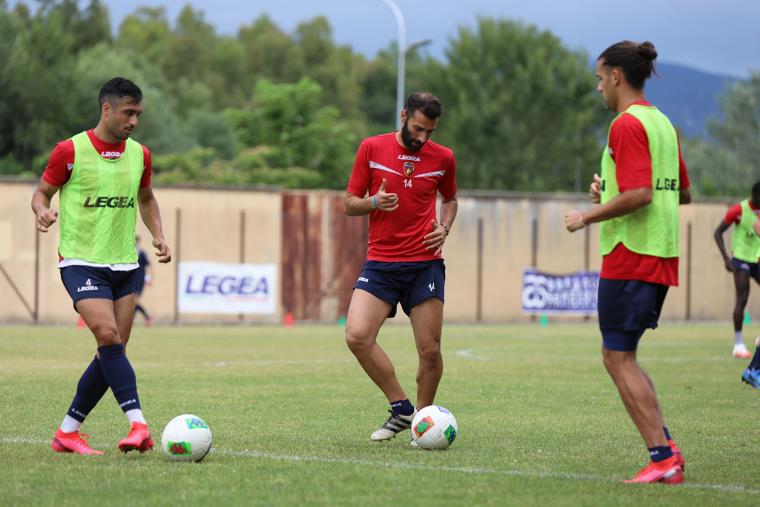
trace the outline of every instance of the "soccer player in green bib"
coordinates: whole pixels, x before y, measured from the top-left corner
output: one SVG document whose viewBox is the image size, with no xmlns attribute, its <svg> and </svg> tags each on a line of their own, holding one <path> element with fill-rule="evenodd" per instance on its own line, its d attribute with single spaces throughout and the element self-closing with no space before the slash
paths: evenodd
<svg viewBox="0 0 760 507">
<path fill-rule="evenodd" d="M 732 354 L 733 358 L 746 359 L 752 357 L 744 343 L 742 334 L 743 330 L 744 311 L 748 302 L 751 278 L 760 284 L 760 271 L 758 263 L 760 256 L 760 238 L 752 228 L 757 221 L 760 210 L 760 180 L 752 186 L 751 197 L 740 202 L 730 207 L 725 216 L 714 232 L 715 241 L 723 258 L 726 270 L 733 274 L 736 296 L 735 305 L 733 313 L 734 333 L 734 344 Z M 753 372 L 759 365 L 753 367 L 746 370 L 742 378 L 746 382 L 760 389 L 760 379 Z M 723 238 L 723 234 L 731 225 L 735 225 L 732 238 L 732 257 L 728 257 Z"/>
<path fill-rule="evenodd" d="M 103 454 L 87 445 L 87 436 L 79 431 L 82 423 L 109 388 L 130 423 L 129 434 L 117 444 L 122 452 L 136 450 L 143 452 L 152 449 L 154 443 L 141 409 L 135 373 L 125 353 L 132 326 L 137 286 L 138 257 L 135 245 L 136 212 L 139 207 L 142 219 L 152 235 L 159 263 L 171 262 L 171 253 L 163 235 L 159 208 L 151 187 L 150 151 L 130 138 L 142 111 L 142 91 L 128 79 L 116 77 L 104 84 L 99 93 L 101 117 L 96 127 L 57 144 L 32 198 L 32 208 L 36 216 L 36 228 L 44 234 L 59 218 L 59 213 L 50 207 L 54 194 L 60 190 L 60 214 L 59 265 L 61 277 L 78 313 L 94 335 L 97 345 L 97 352 L 79 380 L 74 398 L 51 443 L 53 451 L 83 454 Z"/>
<path fill-rule="evenodd" d="M 611 124 L 601 162 L 601 178 L 596 174 L 589 193 L 596 206 L 585 212 L 570 210 L 565 213 L 566 228 L 572 233 L 592 223 L 600 223 L 600 249 L 603 257 L 598 292 L 598 319 L 603 340 L 602 351 L 604 364 L 616 386 L 627 410 L 648 448 L 651 462 L 627 482 L 679 484 L 683 481 L 684 459 L 664 423 L 652 381 L 638 363 L 636 353 L 639 340 L 647 328 L 655 328 L 669 287 L 678 284 L 679 232 L 679 205 L 690 202 L 688 173 L 680 153 L 676 132 L 667 117 L 644 98 L 644 81 L 653 74 L 656 51 L 652 43 L 624 41 L 610 46 L 598 58 L 595 70 L 599 83 L 597 88 L 608 108 L 618 114 Z"/>
</svg>

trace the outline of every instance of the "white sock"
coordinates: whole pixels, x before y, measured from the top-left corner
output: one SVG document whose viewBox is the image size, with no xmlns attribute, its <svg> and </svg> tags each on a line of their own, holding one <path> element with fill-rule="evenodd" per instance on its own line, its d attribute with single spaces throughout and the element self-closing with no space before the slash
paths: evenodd
<svg viewBox="0 0 760 507">
<path fill-rule="evenodd" d="M 76 431 L 80 429 L 83 423 L 72 417 L 68 415 L 66 415 L 63 420 L 60 427 L 61 431 L 66 433 L 70 433 Z"/>
<path fill-rule="evenodd" d="M 744 345 L 743 340 L 742 331 L 735 331 L 735 346 L 742 346 Z"/>
<path fill-rule="evenodd" d="M 143 413 L 141 409 L 131 409 L 125 412 L 125 413 L 130 423 L 137 422 L 141 423 L 146 424 L 146 420 L 144 418 Z"/>
</svg>

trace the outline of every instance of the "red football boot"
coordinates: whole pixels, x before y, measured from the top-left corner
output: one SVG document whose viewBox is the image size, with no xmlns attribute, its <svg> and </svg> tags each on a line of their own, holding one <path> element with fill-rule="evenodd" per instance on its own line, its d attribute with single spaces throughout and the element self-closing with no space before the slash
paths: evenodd
<svg viewBox="0 0 760 507">
<path fill-rule="evenodd" d="M 650 462 L 646 467 L 639 471 L 633 479 L 623 481 L 626 483 L 652 483 L 661 482 L 667 484 L 679 484 L 683 482 L 683 471 L 679 465 L 676 455 L 659 462 Z"/>
<path fill-rule="evenodd" d="M 118 443 L 118 448 L 125 453 L 134 450 L 138 450 L 140 453 L 153 449 L 154 443 L 149 430 L 147 424 L 138 422 L 132 422 L 129 433 L 126 438 L 125 438 Z"/>
<path fill-rule="evenodd" d="M 104 455 L 103 451 L 92 449 L 87 442 L 89 436 L 78 431 L 70 432 L 64 432 L 59 428 L 51 442 L 51 447 L 55 452 L 68 453 L 74 453 L 86 455 Z"/>
<path fill-rule="evenodd" d="M 685 471 L 685 460 L 680 450 L 674 440 L 670 439 L 672 440 L 668 440 L 668 443 L 671 448 L 673 454 L 676 458 L 677 464 L 681 467 L 682 471 Z"/>
</svg>

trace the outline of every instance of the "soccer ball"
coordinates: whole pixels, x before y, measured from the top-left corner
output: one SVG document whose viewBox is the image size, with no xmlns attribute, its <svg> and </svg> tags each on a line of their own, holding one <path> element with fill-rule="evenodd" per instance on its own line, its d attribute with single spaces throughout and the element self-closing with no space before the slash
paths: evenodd
<svg viewBox="0 0 760 507">
<path fill-rule="evenodd" d="M 173 418 L 166 426 L 162 434 L 161 443 L 163 452 L 173 461 L 201 461 L 208 453 L 211 447 L 212 436 L 208 426 L 201 418 L 187 413 Z"/>
<path fill-rule="evenodd" d="M 456 420 L 451 412 L 444 408 L 436 405 L 431 405 L 418 411 L 413 420 L 411 428 L 412 439 L 421 447 L 425 449 L 436 450 L 446 450 L 454 441 L 458 432 L 458 428 Z"/>
</svg>

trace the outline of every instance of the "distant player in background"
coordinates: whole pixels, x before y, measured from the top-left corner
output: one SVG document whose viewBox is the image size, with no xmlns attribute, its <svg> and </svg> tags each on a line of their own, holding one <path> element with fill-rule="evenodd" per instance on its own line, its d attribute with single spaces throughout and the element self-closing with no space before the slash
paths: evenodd
<svg viewBox="0 0 760 507">
<path fill-rule="evenodd" d="M 359 148 L 345 198 L 345 212 L 351 216 L 369 215 L 369 239 L 367 259 L 355 285 L 347 316 L 346 343 L 364 370 L 390 402 L 390 415 L 383 425 L 370 436 L 372 440 L 383 441 L 410 427 L 416 409 L 401 387 L 390 359 L 376 341 L 379 330 L 386 318 L 395 316 L 398 302 L 411 321 L 419 359 L 416 404 L 420 408 L 433 404 L 443 369 L 440 347 L 443 315 L 445 268 L 441 253 L 457 212 L 455 162 L 453 151 L 430 140 L 442 113 L 442 105 L 438 98 L 428 93 L 415 93 L 409 96 L 401 113 L 402 127 L 398 131 L 365 139 Z M 436 216 L 436 200 L 439 192 L 442 197 L 440 221 Z"/>
<path fill-rule="evenodd" d="M 138 267 L 136 275 L 136 293 L 135 315 L 141 313 L 147 326 L 151 326 L 152 320 L 150 316 L 141 303 L 143 291 L 146 285 L 151 287 L 153 278 L 152 273 L 152 269 L 148 254 L 140 247 L 140 236 L 135 236 L 135 244 L 138 255 Z"/>
<path fill-rule="evenodd" d="M 603 341 L 602 350 L 605 367 L 613 380 L 628 412 L 646 444 L 651 462 L 627 482 L 676 484 L 683 481 L 684 460 L 664 423 L 652 381 L 640 366 L 636 355 L 639 340 L 647 328 L 656 328 L 668 288 L 678 284 L 679 236 L 679 205 L 690 202 L 689 181 L 686 167 L 681 156 L 676 132 L 667 117 L 644 98 L 644 82 L 653 72 L 657 52 L 650 42 L 639 43 L 624 41 L 610 46 L 598 58 L 595 70 L 599 83 L 597 88 L 608 108 L 618 114 L 611 124 L 601 166 L 601 179 L 597 175 L 589 190 L 592 200 L 600 204 L 583 213 L 576 210 L 566 211 L 565 220 L 567 230 L 574 232 L 592 223 L 600 223 L 600 249 L 603 256 L 599 285 L 598 315 Z"/>
<path fill-rule="evenodd" d="M 117 445 L 124 453 L 132 450 L 147 451 L 154 445 L 140 405 L 134 369 L 127 357 L 125 349 L 133 323 L 138 262 L 135 246 L 136 209 L 152 235 L 159 262 L 171 262 L 171 253 L 163 235 L 158 204 L 152 190 L 150 154 L 147 148 L 129 138 L 142 111 L 142 91 L 128 79 L 116 77 L 104 84 L 99 93 L 100 119 L 95 128 L 78 134 L 56 145 L 32 198 L 32 205 L 38 230 L 45 233 L 58 219 L 59 213 L 50 208 L 51 199 L 60 189 L 60 218 L 59 265 L 62 281 L 78 312 L 95 337 L 98 352 L 79 380 L 74 398 L 51 443 L 53 451 L 83 454 L 103 454 L 87 445 L 87 437 L 79 431 L 86 417 L 110 387 L 117 402 L 130 423 L 130 432 Z"/>
<path fill-rule="evenodd" d="M 734 335 L 733 357 L 744 359 L 752 357 L 743 340 L 743 328 L 744 312 L 749 299 L 750 287 L 750 277 L 760 284 L 760 269 L 758 263 L 760 256 L 760 238 L 753 229 L 753 225 L 757 222 L 760 211 L 760 180 L 752 186 L 751 198 L 742 201 L 732 206 L 714 232 L 714 237 L 723 259 L 726 270 L 733 274 L 736 293 L 736 299 L 733 313 Z M 723 233 L 734 224 L 732 243 L 732 258 L 728 256 L 724 242 Z M 754 380 L 754 375 L 750 380 Z"/>
</svg>

